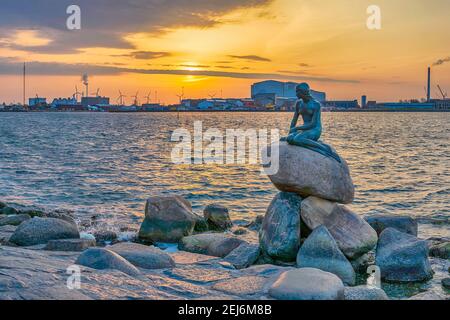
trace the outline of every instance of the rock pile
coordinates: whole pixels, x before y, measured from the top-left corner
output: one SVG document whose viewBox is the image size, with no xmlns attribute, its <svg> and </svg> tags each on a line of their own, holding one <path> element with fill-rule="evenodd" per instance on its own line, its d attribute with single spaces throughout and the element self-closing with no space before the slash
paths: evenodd
<svg viewBox="0 0 450 320">
<path fill-rule="evenodd" d="M 368 266 L 374 262 L 381 270 L 381 278 L 386 281 L 395 282 L 411 282 L 424 281 L 432 277 L 432 272 L 428 258 L 428 248 L 425 241 L 417 240 L 417 222 L 409 217 L 384 217 L 378 216 L 364 219 L 345 205 L 353 202 L 355 190 L 346 161 L 342 157 L 340 162 L 304 148 L 281 142 L 268 148 L 279 148 L 279 171 L 268 176 L 279 191 L 268 208 L 259 233 L 261 256 L 267 258 L 261 260 L 283 265 L 288 264 L 295 265 L 298 269 L 282 275 L 271 288 L 270 293 L 272 297 L 282 299 L 340 299 L 345 297 L 349 300 L 360 299 L 388 299 L 383 290 L 366 286 L 352 288 L 344 292 L 344 285 L 353 287 L 356 283 L 356 273 L 366 273 Z M 263 153 L 271 153 L 264 149 Z"/>
</svg>

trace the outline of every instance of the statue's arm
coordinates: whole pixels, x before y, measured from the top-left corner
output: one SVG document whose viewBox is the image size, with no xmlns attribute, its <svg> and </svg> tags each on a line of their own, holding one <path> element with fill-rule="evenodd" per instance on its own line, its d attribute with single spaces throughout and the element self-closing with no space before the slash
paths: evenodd
<svg viewBox="0 0 450 320">
<path fill-rule="evenodd" d="M 301 101 L 297 101 L 296 103 L 294 116 L 292 120 L 290 128 L 291 130 L 296 128 L 297 123 L 300 115 L 300 103 L 302 103 Z"/>
</svg>

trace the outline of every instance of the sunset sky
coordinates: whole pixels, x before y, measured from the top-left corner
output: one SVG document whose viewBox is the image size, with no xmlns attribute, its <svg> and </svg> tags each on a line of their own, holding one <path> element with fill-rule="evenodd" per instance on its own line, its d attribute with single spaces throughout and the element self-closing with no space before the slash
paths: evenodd
<svg viewBox="0 0 450 320">
<path fill-rule="evenodd" d="M 117 98 L 119 88 L 126 95 L 128 104 L 138 89 L 141 102 L 145 102 L 149 91 L 154 102 L 156 90 L 162 103 L 174 103 L 183 86 L 187 98 L 205 97 L 209 95 L 228 97 L 250 97 L 250 83 L 267 79 L 309 82 L 313 89 L 325 91 L 330 99 L 359 99 L 362 94 L 368 95 L 368 100 L 389 101 L 425 97 L 426 67 L 434 64 L 432 95 L 437 97 L 437 84 L 450 93 L 450 0 L 187 0 L 2 0 L 0 20 L 0 102 L 22 102 L 21 63 L 28 62 L 27 96 L 68 97 L 74 93 L 76 84 L 82 91 L 81 75 L 86 72 L 90 75 L 90 94 L 100 88 L 100 94 L 110 96 L 113 103 Z M 71 3 L 81 6 L 82 29 L 71 31 L 66 28 L 66 9 Z M 382 29 L 377 32 L 366 27 L 367 7 L 373 4 L 380 5 L 382 16 Z"/>
</svg>

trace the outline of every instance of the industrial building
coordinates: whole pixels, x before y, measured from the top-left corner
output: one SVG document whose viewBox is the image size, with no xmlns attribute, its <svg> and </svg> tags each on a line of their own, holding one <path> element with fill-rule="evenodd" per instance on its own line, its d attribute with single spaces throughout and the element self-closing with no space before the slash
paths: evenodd
<svg viewBox="0 0 450 320">
<path fill-rule="evenodd" d="M 254 83 L 251 87 L 251 94 L 252 98 L 262 94 L 275 94 L 275 98 L 296 98 L 296 87 L 299 83 L 291 82 L 284 82 L 272 80 L 262 81 L 263 82 Z M 324 102 L 326 99 L 326 93 L 313 90 L 311 90 L 311 94 L 314 98 L 320 102 Z"/>
<path fill-rule="evenodd" d="M 81 105 L 85 108 L 89 107 L 87 106 L 105 105 L 109 105 L 110 103 L 110 98 L 106 97 L 96 96 L 98 97 L 82 97 L 81 101 Z"/>
<path fill-rule="evenodd" d="M 29 106 L 31 107 L 38 106 L 42 106 L 47 104 L 46 98 L 40 97 L 32 97 L 34 98 L 29 98 Z"/>
</svg>

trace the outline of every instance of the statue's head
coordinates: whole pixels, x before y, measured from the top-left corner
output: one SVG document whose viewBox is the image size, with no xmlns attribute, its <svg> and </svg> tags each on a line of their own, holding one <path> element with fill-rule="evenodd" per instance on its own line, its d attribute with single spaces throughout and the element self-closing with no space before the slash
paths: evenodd
<svg viewBox="0 0 450 320">
<path fill-rule="evenodd" d="M 310 87 L 309 86 L 307 83 L 302 83 L 296 86 L 296 93 L 298 98 L 301 99 L 311 99 Z"/>
</svg>

